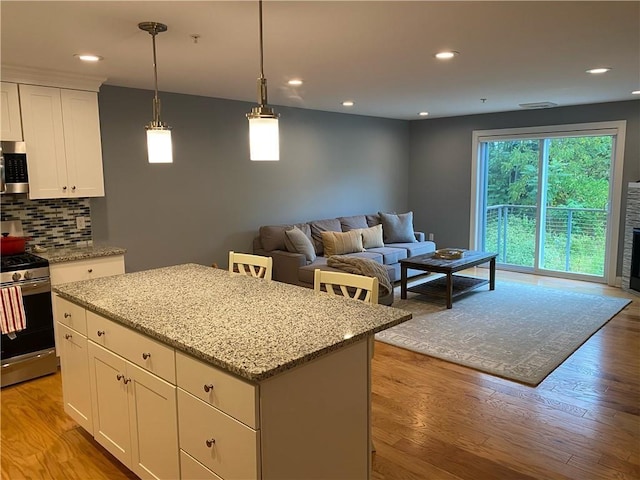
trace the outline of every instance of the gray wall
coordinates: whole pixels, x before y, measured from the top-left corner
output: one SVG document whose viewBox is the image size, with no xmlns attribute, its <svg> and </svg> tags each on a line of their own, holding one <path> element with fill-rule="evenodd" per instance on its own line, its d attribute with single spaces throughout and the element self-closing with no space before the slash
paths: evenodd
<svg viewBox="0 0 640 480">
<path fill-rule="evenodd" d="M 624 232 L 625 206 L 628 182 L 640 180 L 640 100 L 629 101 L 555 108 L 542 110 L 524 111 L 412 121 L 410 125 L 411 147 L 409 173 L 409 205 L 414 211 L 414 222 L 418 228 L 435 234 L 436 244 L 441 247 L 467 247 L 469 243 L 472 136 L 473 130 L 482 130 L 622 120 L 627 120 L 624 170 L 617 274 L 621 276 Z"/>
<path fill-rule="evenodd" d="M 127 248 L 126 269 L 132 271 L 188 262 L 226 266 L 228 250 L 250 252 L 259 226 L 381 211 L 404 211 L 408 210 L 409 122 L 281 107 L 280 134 L 281 161 L 277 162 L 251 162 L 249 158 L 247 113 L 254 104 L 243 102 L 161 92 L 162 119 L 173 127 L 174 163 L 151 165 L 147 163 L 145 126 L 152 118 L 152 91 L 102 86 L 99 97 L 106 197 L 91 200 L 94 241 Z"/>
</svg>

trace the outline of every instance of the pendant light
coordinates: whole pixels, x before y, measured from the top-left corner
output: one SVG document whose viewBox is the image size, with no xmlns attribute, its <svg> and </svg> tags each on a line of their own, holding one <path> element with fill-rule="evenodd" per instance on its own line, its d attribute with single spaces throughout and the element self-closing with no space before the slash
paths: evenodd
<svg viewBox="0 0 640 480">
<path fill-rule="evenodd" d="M 260 76 L 257 81 L 258 97 L 259 105 L 252 108 L 252 111 L 246 115 L 249 121 L 250 151 L 250 159 L 253 161 L 279 161 L 279 133 L 278 122 L 279 114 L 276 114 L 272 108 L 267 106 L 267 81 L 264 76 L 263 59 L 263 31 L 262 8 L 262 0 L 259 0 L 260 53 Z"/>
<path fill-rule="evenodd" d="M 157 34 L 167 31 L 168 27 L 164 24 L 155 22 L 143 22 L 138 24 L 139 28 L 147 32 L 152 36 L 153 54 L 154 80 L 154 85 L 155 93 L 153 101 L 153 120 L 145 127 L 147 136 L 148 159 L 149 163 L 173 163 L 172 152 L 171 130 L 167 125 L 160 120 L 160 101 L 158 97 L 157 67 L 156 56 L 156 47 L 155 38 Z"/>
</svg>

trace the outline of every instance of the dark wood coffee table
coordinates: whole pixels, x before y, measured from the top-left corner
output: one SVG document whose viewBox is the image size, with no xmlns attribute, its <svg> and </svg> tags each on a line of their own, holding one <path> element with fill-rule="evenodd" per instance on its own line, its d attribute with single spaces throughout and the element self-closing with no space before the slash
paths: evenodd
<svg viewBox="0 0 640 480">
<path fill-rule="evenodd" d="M 445 298 L 448 310 L 452 308 L 453 298 L 484 285 L 489 284 L 491 290 L 495 290 L 495 277 L 496 253 L 466 250 L 463 257 L 459 259 L 445 259 L 434 257 L 434 253 L 420 255 L 401 260 L 401 298 L 406 300 L 408 291 Z M 407 269 L 412 269 L 446 274 L 446 277 L 441 277 L 434 280 L 429 280 L 407 288 Z M 482 279 L 459 275 L 453 275 L 454 273 L 486 262 L 490 262 L 490 276 L 489 280 Z"/>
</svg>

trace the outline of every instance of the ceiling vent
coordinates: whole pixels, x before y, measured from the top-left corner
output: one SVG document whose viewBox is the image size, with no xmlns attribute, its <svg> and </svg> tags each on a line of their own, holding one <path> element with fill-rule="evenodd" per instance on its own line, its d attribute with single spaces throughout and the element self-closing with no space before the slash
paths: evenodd
<svg viewBox="0 0 640 480">
<path fill-rule="evenodd" d="M 558 106 L 558 104 L 551 102 L 534 102 L 530 103 L 525 103 L 519 104 L 520 107 L 524 109 L 538 109 L 549 108 Z"/>
</svg>

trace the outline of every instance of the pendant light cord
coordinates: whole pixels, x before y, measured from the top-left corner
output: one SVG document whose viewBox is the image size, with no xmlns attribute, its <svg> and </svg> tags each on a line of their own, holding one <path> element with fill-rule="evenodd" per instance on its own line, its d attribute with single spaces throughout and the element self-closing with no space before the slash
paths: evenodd
<svg viewBox="0 0 640 480">
<path fill-rule="evenodd" d="M 152 39 L 153 56 L 154 78 L 154 89 L 155 87 L 153 106 L 153 121 L 155 126 L 160 126 L 160 105 L 158 95 L 158 81 L 157 70 L 156 47 L 156 40 L 157 30 L 154 29 L 151 33 Z"/>
<path fill-rule="evenodd" d="M 264 106 L 268 103 L 267 100 L 267 93 L 266 78 L 264 77 L 263 42 L 263 21 L 262 0 L 259 0 L 259 22 L 260 44 L 260 76 L 258 80 L 258 90 L 259 102 L 260 106 Z"/>
<path fill-rule="evenodd" d="M 263 21 L 262 4 L 262 0 L 259 0 L 259 20 L 260 42 L 260 68 L 261 78 L 264 78 L 263 63 Z"/>
</svg>

